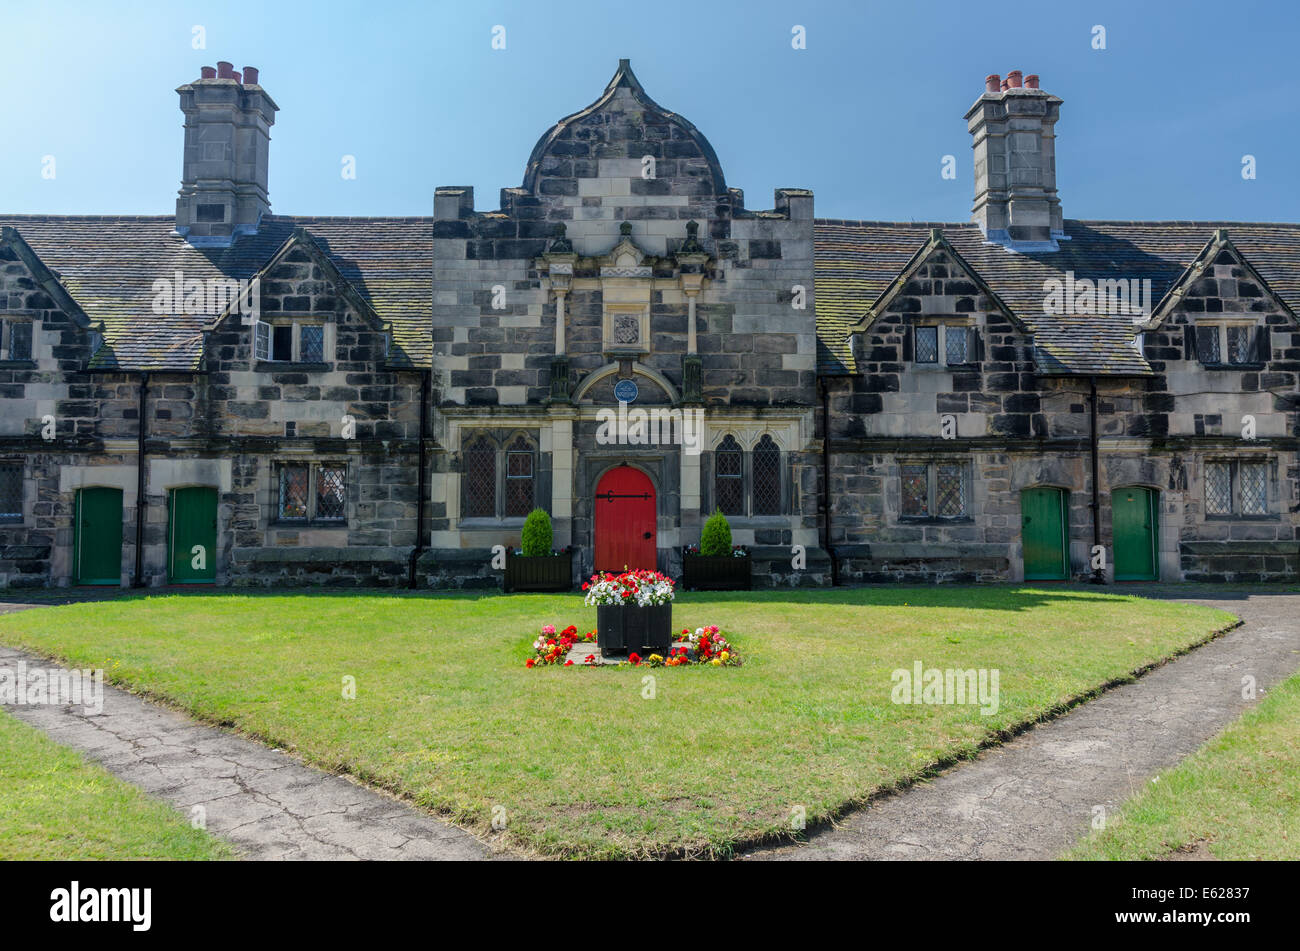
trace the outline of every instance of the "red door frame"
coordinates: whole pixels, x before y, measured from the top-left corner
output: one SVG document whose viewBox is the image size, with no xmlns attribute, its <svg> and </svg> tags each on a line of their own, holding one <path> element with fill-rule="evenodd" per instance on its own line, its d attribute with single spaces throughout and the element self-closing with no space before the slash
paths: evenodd
<svg viewBox="0 0 1300 951">
<path fill-rule="evenodd" d="M 645 472 L 625 464 L 607 470 L 598 480 L 593 504 L 594 570 L 619 572 L 625 568 L 657 570 L 657 495 L 653 482 Z"/>
</svg>

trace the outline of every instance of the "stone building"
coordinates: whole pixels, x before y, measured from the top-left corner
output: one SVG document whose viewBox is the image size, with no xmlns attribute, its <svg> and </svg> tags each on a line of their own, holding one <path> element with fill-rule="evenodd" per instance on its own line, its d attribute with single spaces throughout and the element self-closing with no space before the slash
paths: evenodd
<svg viewBox="0 0 1300 951">
<path fill-rule="evenodd" d="M 183 176 L 174 217 L 2 216 L 0 224 L 0 582 L 9 586 L 215 584 L 494 585 L 493 547 L 517 545 L 524 515 L 539 505 L 553 514 L 557 544 L 575 547 L 575 574 L 632 563 L 676 573 L 707 512 L 727 511 L 736 541 L 752 547 L 759 584 L 900 580 L 1278 580 L 1300 573 L 1297 371 L 1300 367 L 1300 227 L 1216 222 L 1105 222 L 1064 219 L 1057 191 L 1055 133 L 1061 102 L 1030 76 L 991 77 L 967 115 L 977 170 L 972 221 L 923 225 L 814 219 L 811 191 L 778 188 L 770 210 L 749 210 L 699 129 L 653 102 L 624 60 L 599 100 L 548 129 L 527 159 L 521 186 L 502 189 L 497 209 L 478 210 L 472 188 L 438 187 L 432 218 L 310 218 L 270 214 L 269 135 L 278 109 L 253 70 L 223 63 L 178 90 L 185 121 Z"/>
</svg>

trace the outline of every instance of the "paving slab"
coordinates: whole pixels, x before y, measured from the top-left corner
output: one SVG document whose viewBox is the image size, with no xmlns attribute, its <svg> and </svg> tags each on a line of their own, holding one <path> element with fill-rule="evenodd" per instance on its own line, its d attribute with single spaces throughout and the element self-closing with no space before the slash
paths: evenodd
<svg viewBox="0 0 1300 951">
<path fill-rule="evenodd" d="M 80 706 L 5 705 L 3 709 L 64 745 L 82 752 L 117 776 L 194 818 L 194 807 L 201 807 L 208 831 L 231 842 L 245 858 L 265 860 L 473 860 L 493 857 L 494 849 L 470 833 L 351 780 L 306 766 L 287 754 L 217 728 L 200 725 L 182 713 L 149 702 L 120 689 L 105 685 L 102 713 L 93 713 Z M 0 646 L 0 667 L 53 668 L 54 663 L 24 651 Z"/>
<path fill-rule="evenodd" d="M 947 770 L 931 780 L 869 803 L 830 827 L 811 833 L 806 842 L 755 850 L 741 857 L 752 860 L 965 859 L 1053 859 L 1065 852 L 1089 831 L 1097 806 L 1109 815 L 1157 773 L 1178 763 L 1257 702 L 1243 699 L 1243 677 L 1254 677 L 1258 695 L 1300 669 L 1300 593 L 1203 592 L 1181 587 L 1174 589 L 1124 589 L 1128 593 L 1212 605 L 1242 617 L 1243 626 L 1004 744 Z"/>
</svg>

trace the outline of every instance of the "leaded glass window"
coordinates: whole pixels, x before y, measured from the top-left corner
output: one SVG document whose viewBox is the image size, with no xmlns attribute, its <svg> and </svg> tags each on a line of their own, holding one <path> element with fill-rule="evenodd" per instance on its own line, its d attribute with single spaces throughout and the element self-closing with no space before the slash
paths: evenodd
<svg viewBox="0 0 1300 951">
<path fill-rule="evenodd" d="M 936 513 L 939 517 L 952 518 L 965 516 L 965 489 L 964 480 L 965 466 L 960 464 L 942 464 L 937 466 L 936 479 Z"/>
<path fill-rule="evenodd" d="M 764 434 L 754 449 L 752 459 L 753 515 L 777 515 L 781 513 L 781 474 L 780 451 L 770 435 Z"/>
<path fill-rule="evenodd" d="M 1 463 L 0 468 L 0 522 L 17 522 L 23 519 L 23 465 L 19 463 Z"/>
<path fill-rule="evenodd" d="M 1267 465 L 1261 462 L 1242 462 L 1239 468 L 1240 485 L 1239 490 L 1241 515 L 1263 515 L 1267 513 Z"/>
<path fill-rule="evenodd" d="M 346 515 L 346 471 L 344 467 L 322 466 L 317 469 L 316 518 L 322 520 L 343 520 Z"/>
<path fill-rule="evenodd" d="M 950 327 L 944 327 L 945 357 L 945 363 L 949 365 L 961 365 L 968 362 L 968 339 L 969 335 L 965 327 Z"/>
<path fill-rule="evenodd" d="M 530 444 L 521 436 L 512 443 L 506 455 L 506 517 L 523 517 L 528 515 L 534 504 L 534 485 L 533 472 L 534 456 Z"/>
<path fill-rule="evenodd" d="M 717 508 L 725 514 L 735 516 L 744 514 L 743 469 L 743 458 L 741 448 L 733 436 L 728 434 L 719 445 L 715 453 L 715 489 Z"/>
<path fill-rule="evenodd" d="M 300 326 L 299 357 L 300 362 L 315 363 L 324 362 L 324 327 L 320 325 L 313 325 L 305 324 Z"/>
<path fill-rule="evenodd" d="M 938 338 L 939 328 L 935 326 L 919 326 L 914 328 L 915 344 L 915 363 L 938 363 Z"/>
<path fill-rule="evenodd" d="M 1208 326 L 1201 325 L 1195 328 L 1196 347 L 1198 360 L 1205 365 L 1216 365 L 1222 363 L 1220 337 L 1220 329 L 1218 325 Z"/>
<path fill-rule="evenodd" d="M 463 452 L 464 517 L 494 517 L 496 513 L 496 446 L 491 439 L 484 435 L 472 441 Z"/>
<path fill-rule="evenodd" d="M 1241 326 L 1230 326 L 1226 328 L 1228 359 L 1231 364 L 1242 364 L 1252 361 L 1252 353 L 1253 327 Z"/>
<path fill-rule="evenodd" d="M 1205 509 L 1207 515 L 1228 515 L 1232 513 L 1231 469 L 1228 463 L 1207 463 L 1205 470 Z"/>
<path fill-rule="evenodd" d="M 309 473 L 309 466 L 285 466 L 280 469 L 278 516 L 279 520 L 294 521 L 306 520 L 308 511 Z"/>
<path fill-rule="evenodd" d="M 32 354 L 33 324 L 28 321 L 7 321 L 6 357 L 8 360 L 21 361 L 31 360 Z"/>
<path fill-rule="evenodd" d="M 903 516 L 915 516 L 924 517 L 930 514 L 929 501 L 928 466 L 924 465 L 901 465 L 902 512 Z"/>
</svg>

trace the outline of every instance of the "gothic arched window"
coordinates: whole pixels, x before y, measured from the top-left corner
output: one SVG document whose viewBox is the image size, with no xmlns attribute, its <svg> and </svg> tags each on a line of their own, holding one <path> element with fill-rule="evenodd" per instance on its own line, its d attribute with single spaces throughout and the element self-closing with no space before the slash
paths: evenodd
<svg viewBox="0 0 1300 951">
<path fill-rule="evenodd" d="M 728 434 L 717 447 L 714 454 L 715 472 L 715 490 L 716 506 L 724 515 L 738 516 L 744 514 L 743 454 L 740 446 L 732 435 Z"/>
<path fill-rule="evenodd" d="M 495 443 L 487 435 L 479 435 L 468 443 L 462 453 L 462 477 L 464 506 L 463 517 L 496 517 L 496 480 L 497 451 Z"/>
<path fill-rule="evenodd" d="M 777 515 L 781 513 L 781 487 L 780 450 L 769 434 L 764 434 L 753 450 L 752 463 L 753 514 L 757 516 L 766 515 Z"/>
<path fill-rule="evenodd" d="M 505 517 L 526 517 L 534 506 L 534 456 L 533 447 L 525 437 L 520 435 L 507 448 L 506 463 Z"/>
</svg>

